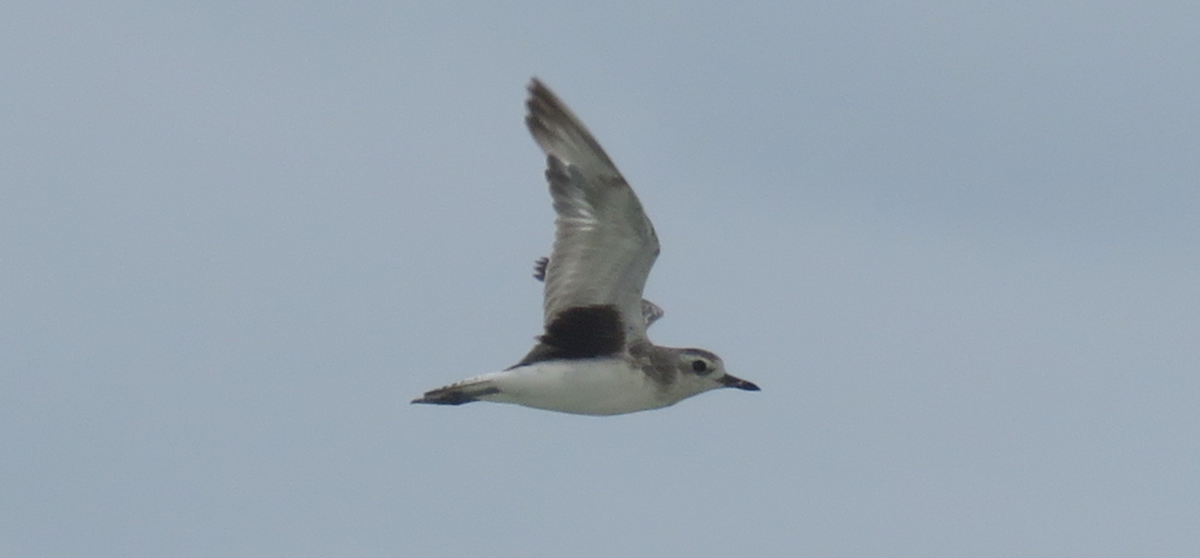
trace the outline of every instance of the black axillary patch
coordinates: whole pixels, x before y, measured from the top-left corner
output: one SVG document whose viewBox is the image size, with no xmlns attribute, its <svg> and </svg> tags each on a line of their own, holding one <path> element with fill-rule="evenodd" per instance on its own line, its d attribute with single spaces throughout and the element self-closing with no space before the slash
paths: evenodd
<svg viewBox="0 0 1200 558">
<path fill-rule="evenodd" d="M 546 333 L 538 339 L 552 348 L 552 358 L 563 359 L 579 359 L 610 355 L 620 351 L 624 342 L 624 332 L 619 313 L 614 305 L 594 305 L 568 308 L 559 313 L 546 328 Z"/>
</svg>

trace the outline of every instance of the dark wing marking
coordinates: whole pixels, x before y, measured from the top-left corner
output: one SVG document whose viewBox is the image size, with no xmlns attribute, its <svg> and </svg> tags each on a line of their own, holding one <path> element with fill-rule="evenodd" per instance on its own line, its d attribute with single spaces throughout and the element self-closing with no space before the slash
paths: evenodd
<svg viewBox="0 0 1200 558">
<path fill-rule="evenodd" d="M 548 360 L 563 360 L 592 358 L 615 355 L 624 349 L 624 330 L 618 312 L 613 305 L 593 305 L 566 309 L 558 314 L 554 321 L 547 325 L 545 334 L 539 337 L 539 342 L 516 366 L 521 366 Z"/>
</svg>

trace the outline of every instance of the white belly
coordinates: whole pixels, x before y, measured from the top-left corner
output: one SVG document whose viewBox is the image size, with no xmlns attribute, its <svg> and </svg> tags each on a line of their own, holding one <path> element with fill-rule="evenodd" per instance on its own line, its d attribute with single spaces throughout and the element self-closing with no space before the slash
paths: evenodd
<svg viewBox="0 0 1200 558">
<path fill-rule="evenodd" d="M 510 403 L 536 408 L 577 414 L 598 415 L 614 415 L 664 407 L 673 402 L 665 398 L 659 387 L 639 370 L 630 369 L 622 359 L 590 359 L 586 360 L 541 362 L 483 376 L 500 389 L 500 393 L 481 396 L 480 400 Z"/>
</svg>

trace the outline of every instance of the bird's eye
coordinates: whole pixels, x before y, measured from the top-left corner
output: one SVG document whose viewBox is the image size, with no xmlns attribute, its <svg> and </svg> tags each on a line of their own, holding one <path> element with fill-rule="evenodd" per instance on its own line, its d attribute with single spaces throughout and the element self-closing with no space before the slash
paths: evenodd
<svg viewBox="0 0 1200 558">
<path fill-rule="evenodd" d="M 692 367 L 695 372 L 699 373 L 703 373 L 708 371 L 708 365 L 705 361 L 701 360 L 694 360 L 692 363 Z"/>
</svg>

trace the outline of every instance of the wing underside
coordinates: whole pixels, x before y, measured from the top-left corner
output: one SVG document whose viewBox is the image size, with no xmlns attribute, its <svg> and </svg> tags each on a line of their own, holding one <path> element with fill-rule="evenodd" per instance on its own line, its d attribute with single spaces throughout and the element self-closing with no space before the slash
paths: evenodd
<svg viewBox="0 0 1200 558">
<path fill-rule="evenodd" d="M 547 155 L 546 175 L 557 216 L 554 246 L 544 273 L 545 283 L 544 310 L 548 336 L 554 337 L 550 327 L 568 310 L 579 307 L 612 307 L 620 321 L 625 343 L 645 339 L 648 317 L 643 308 L 642 293 L 646 279 L 659 251 L 659 245 L 652 225 L 633 191 L 604 151 L 583 125 L 555 95 L 535 79 L 529 86 L 527 125 L 535 140 Z"/>
</svg>

